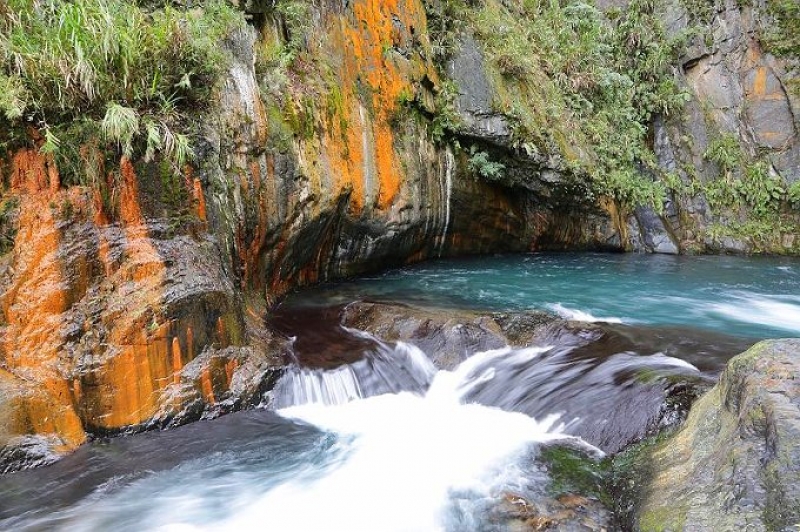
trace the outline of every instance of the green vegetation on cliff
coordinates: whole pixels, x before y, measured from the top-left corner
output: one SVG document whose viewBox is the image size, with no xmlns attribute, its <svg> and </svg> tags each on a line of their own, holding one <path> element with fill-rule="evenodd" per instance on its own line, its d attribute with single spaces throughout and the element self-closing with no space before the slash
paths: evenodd
<svg viewBox="0 0 800 532">
<path fill-rule="evenodd" d="M 186 111 L 202 105 L 225 63 L 225 54 L 219 44 L 225 35 L 244 21 L 242 14 L 222 0 L 205 1 L 202 9 L 190 10 L 166 6 L 150 10 L 123 0 L 0 0 L 0 127 L 4 132 L 6 144 L 26 141 L 25 127 L 30 126 L 44 136 L 43 150 L 53 152 L 66 179 L 74 178 L 81 161 L 75 159 L 84 141 L 102 139 L 108 144 L 101 147 L 129 155 L 137 154 L 151 160 L 158 151 L 180 167 L 189 154 L 189 123 Z"/>
<path fill-rule="evenodd" d="M 666 193 L 661 182 L 646 175 L 658 171 L 648 140 L 649 126 L 656 114 L 669 115 L 680 109 L 688 97 L 677 85 L 672 65 L 681 41 L 667 38 L 652 0 L 634 0 L 624 12 L 602 13 L 591 5 L 579 1 L 551 2 L 531 0 L 513 4 L 494 0 L 471 3 L 452 0 L 444 2 L 428 2 L 433 40 L 444 51 L 454 49 L 458 31 L 472 31 L 482 45 L 494 83 L 496 109 L 511 119 L 515 146 L 529 153 L 556 157 L 567 170 L 588 182 L 589 200 L 598 195 L 609 195 L 630 206 L 649 204 L 659 210 Z"/>
<path fill-rule="evenodd" d="M 795 0 L 767 0 L 767 11 L 772 17 L 774 22 L 764 36 L 763 39 L 768 49 L 777 55 L 790 56 L 800 59 L 800 4 Z"/>
</svg>

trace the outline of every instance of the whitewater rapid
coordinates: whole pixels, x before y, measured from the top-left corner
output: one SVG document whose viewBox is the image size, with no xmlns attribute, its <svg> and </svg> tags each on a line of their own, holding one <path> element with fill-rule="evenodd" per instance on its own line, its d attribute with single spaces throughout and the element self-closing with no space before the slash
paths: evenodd
<svg viewBox="0 0 800 532">
<path fill-rule="evenodd" d="M 427 531 L 443 530 L 454 523 L 448 521 L 448 512 L 475 499 L 500 496 L 503 489 L 523 480 L 523 473 L 514 460 L 531 444 L 574 437 L 561 433 L 557 415 L 538 421 L 524 415 L 474 404 L 462 404 L 461 399 L 474 383 L 491 378 L 491 369 L 474 376 L 474 369 L 490 361 L 508 356 L 534 358 L 550 348 L 536 348 L 516 352 L 509 349 L 477 354 L 452 372 L 440 371 L 434 374 L 428 391 L 423 395 L 407 392 L 380 395 L 332 405 L 314 401 L 280 410 L 282 416 L 309 423 L 351 441 L 349 456 L 339 467 L 314 482 L 288 482 L 269 492 L 229 521 L 194 530 L 218 530 L 220 525 L 229 530 L 252 529 L 254 524 L 267 519 L 276 530 Z M 417 359 L 424 371 L 434 371 L 432 366 Z M 409 346 L 401 343 L 399 351 L 407 351 Z M 303 507 L 314 510 L 297 512 Z"/>
<path fill-rule="evenodd" d="M 508 493 L 521 493 L 532 478 L 524 463 L 537 444 L 564 439 L 602 456 L 602 452 L 577 438 L 566 434 L 557 414 L 537 420 L 523 414 L 462 402 L 467 392 L 494 377 L 493 365 L 533 361 L 551 348 L 503 349 L 474 354 L 453 371 L 437 371 L 424 354 L 411 344 L 381 344 L 382 352 L 374 354 L 391 360 L 412 378 L 408 382 L 429 380 L 425 391 L 403 391 L 367 396 L 373 385 L 359 382 L 358 372 L 344 367 L 323 372 L 300 370 L 286 375 L 287 398 L 297 389 L 293 405 L 279 409 L 278 414 L 297 423 L 313 425 L 325 434 L 309 455 L 259 473 L 258 463 L 227 453 L 187 462 L 172 470 L 135 481 L 116 491 L 112 485 L 47 522 L 47 529 L 78 531 L 102 530 L 112 526 L 117 530 L 154 530 L 168 532 L 190 532 L 258 530 L 301 531 L 405 531 L 478 530 L 488 503 L 501 500 Z"/>
</svg>

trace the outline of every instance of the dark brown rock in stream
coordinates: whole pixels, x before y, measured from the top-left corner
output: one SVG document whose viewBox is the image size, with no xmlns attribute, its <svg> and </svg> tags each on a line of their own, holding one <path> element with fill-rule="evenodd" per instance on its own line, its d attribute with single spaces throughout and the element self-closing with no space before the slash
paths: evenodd
<svg viewBox="0 0 800 532">
<path fill-rule="evenodd" d="M 542 312 L 497 313 L 450 309 L 435 309 L 374 302 L 356 302 L 347 306 L 341 317 L 345 325 L 366 331 L 386 341 L 404 341 L 420 346 L 440 369 L 453 369 L 466 359 L 478 352 L 510 347 L 514 349 L 552 347 L 548 351 L 531 356 L 511 353 L 498 361 L 478 365 L 473 371 L 475 376 L 489 370 L 492 376 L 472 385 L 465 393 L 464 400 L 524 413 L 539 420 L 558 413 L 568 433 L 579 437 L 609 453 L 614 453 L 656 431 L 680 422 L 684 418 L 693 399 L 710 386 L 710 378 L 689 365 L 663 354 L 675 348 L 669 338 L 641 341 L 635 330 L 617 325 L 591 324 L 564 320 Z M 688 352 L 692 351 L 692 342 L 687 342 Z"/>
</svg>

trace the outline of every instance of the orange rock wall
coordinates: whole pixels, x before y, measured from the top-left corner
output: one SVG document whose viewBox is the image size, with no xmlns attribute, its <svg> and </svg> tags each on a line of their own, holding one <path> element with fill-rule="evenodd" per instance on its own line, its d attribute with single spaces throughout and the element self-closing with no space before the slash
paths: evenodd
<svg viewBox="0 0 800 532">
<path fill-rule="evenodd" d="M 428 113 L 432 112 L 439 79 L 432 63 L 424 7 L 418 0 L 355 0 L 346 9 L 318 8 L 306 48 L 290 70 L 288 87 L 280 95 L 270 95 L 270 80 L 252 69 L 250 56 L 239 57 L 221 99 L 223 129 L 231 132 L 220 148 L 221 173 L 227 176 L 228 195 L 215 198 L 217 212 L 238 213 L 234 220 L 220 216 L 217 221 L 235 235 L 236 259 L 244 287 L 273 298 L 294 287 L 432 257 L 526 248 L 523 200 L 500 187 L 478 183 L 464 176 L 465 159 L 449 153 L 430 138 L 427 119 L 415 119 L 408 107 L 410 103 Z M 270 121 L 283 121 L 286 128 L 301 115 L 314 134 L 294 131 L 287 149 L 268 135 L 277 128 Z M 274 47 L 282 32 L 268 22 L 253 45 Z"/>
<path fill-rule="evenodd" d="M 429 57 L 424 10 L 419 0 L 354 0 L 347 9 L 320 9 L 308 46 L 309 79 L 295 79 L 282 97 L 282 117 L 270 110 L 254 67 L 255 30 L 235 37 L 235 58 L 216 107 L 205 117 L 208 145 L 182 179 L 181 219 L 171 218 L 171 206 L 163 203 L 157 166 L 123 158 L 115 168 L 98 168 L 94 175 L 106 175 L 106 194 L 83 187 L 61 188 L 54 163 L 35 148 L 24 149 L 0 165 L 10 173 L 10 192 L 20 200 L 19 230 L 0 293 L 3 321 L 0 342 L 0 447 L 26 435 L 44 435 L 59 442 L 56 451 L 70 450 L 92 435 L 167 424 L 174 419 L 195 419 L 205 411 L 223 410 L 257 400 L 284 348 L 263 326 L 269 304 L 292 287 L 439 256 L 527 249 L 524 198 L 464 176 L 465 157 L 439 146 L 429 137 L 427 119 L 405 115 L 404 101 L 430 110 L 438 81 Z M 305 117 L 313 134 L 294 133 L 286 147 L 271 136 L 288 114 L 301 112 L 312 98 L 317 110 Z"/>
<path fill-rule="evenodd" d="M 34 148 L 17 151 L 9 165 L 11 191 L 20 201 L 19 229 L 0 299 L 3 326 L 0 330 L 0 420 L 0 447 L 25 434 L 45 435 L 57 442 L 53 451 L 71 450 L 86 440 L 86 430 L 115 431 L 153 422 L 154 418 L 174 415 L 185 406 L 185 401 L 166 401 L 169 386 L 182 383 L 181 370 L 207 347 L 222 349 L 242 340 L 242 327 L 230 282 L 214 278 L 222 272 L 220 265 L 197 253 L 202 243 L 188 238 L 163 240 L 143 211 L 139 180 L 131 162 L 122 158 L 118 174 L 111 176 L 119 199 L 117 217 L 107 214 L 93 192 L 83 187 L 61 188 L 53 161 Z M 230 386 L 233 366 L 209 369 L 191 385 L 211 403 Z M 184 277 L 192 285 L 183 287 Z"/>
</svg>

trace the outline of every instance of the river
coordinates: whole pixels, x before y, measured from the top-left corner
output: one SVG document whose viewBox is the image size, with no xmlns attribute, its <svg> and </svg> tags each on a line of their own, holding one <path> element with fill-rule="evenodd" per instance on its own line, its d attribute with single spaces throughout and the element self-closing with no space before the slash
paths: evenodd
<svg viewBox="0 0 800 532">
<path fill-rule="evenodd" d="M 787 259 L 580 254 L 536 254 L 438 261 L 299 292 L 286 299 L 278 313 L 285 333 L 296 337 L 299 361 L 278 382 L 268 409 L 241 412 L 171 430 L 95 441 L 52 466 L 0 477 L 0 530 L 161 530 L 165 531 L 260 530 L 290 531 L 491 530 L 491 506 L 509 492 L 535 497 L 544 481 L 527 466 L 529 455 L 546 442 L 567 441 L 599 456 L 638 435 L 624 430 L 641 416 L 653 416 L 663 402 L 664 382 L 679 378 L 711 383 L 729 358 L 762 338 L 800 336 L 800 261 Z M 573 320 L 602 323 L 605 340 L 583 342 L 556 334 L 526 349 L 497 348 L 476 353 L 449 370 L 435 368 L 428 354 L 409 342 L 386 343 L 362 331 L 340 328 L 330 311 L 357 300 L 383 301 L 436 309 L 451 307 L 487 312 L 545 310 Z"/>
</svg>

